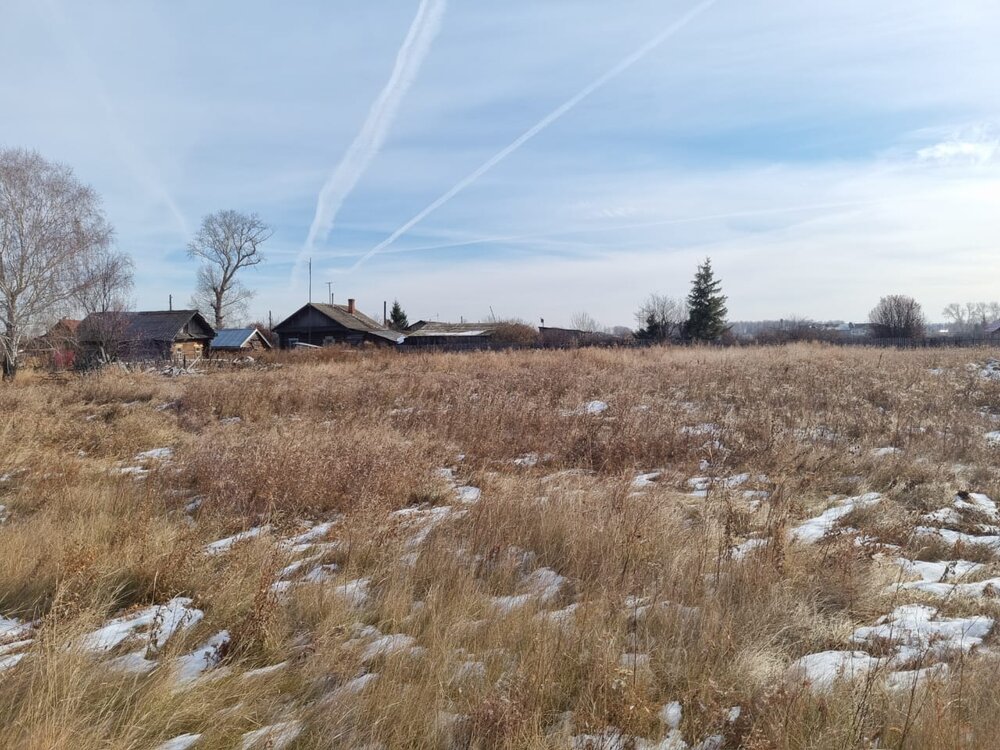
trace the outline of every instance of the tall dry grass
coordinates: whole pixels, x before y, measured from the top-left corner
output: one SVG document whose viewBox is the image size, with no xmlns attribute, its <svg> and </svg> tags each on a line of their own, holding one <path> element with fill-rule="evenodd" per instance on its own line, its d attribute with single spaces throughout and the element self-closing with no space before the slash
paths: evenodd
<svg viewBox="0 0 1000 750">
<path fill-rule="evenodd" d="M 202 748 L 238 747 L 243 733 L 284 720 L 303 722 L 292 747 L 556 748 L 609 727 L 656 742 L 666 735 L 659 709 L 675 699 L 684 706 L 680 730 L 689 743 L 718 734 L 728 748 L 989 747 L 996 732 L 995 658 L 985 653 L 952 664 L 952 676 L 909 695 L 889 692 L 878 683 L 819 694 L 788 678 L 788 665 L 805 654 L 848 647 L 853 628 L 872 622 L 898 603 L 885 589 L 898 572 L 879 551 L 846 537 L 811 546 L 787 543 L 787 528 L 826 508 L 828 496 L 881 491 L 883 503 L 854 513 L 845 522 L 917 559 L 947 559 L 957 552 L 913 535 L 919 514 L 944 506 L 959 489 L 1000 495 L 995 453 L 984 438 L 1000 411 L 1000 385 L 968 367 L 983 351 L 875 351 L 802 345 L 774 349 L 529 352 L 405 355 L 334 350 L 176 379 L 113 372 L 57 381 L 27 378 L 0 391 L 0 501 L 8 515 L 0 527 L 0 615 L 38 621 L 30 654 L 0 679 L 0 734 L 9 747 L 145 748 L 185 732 L 200 733 Z M 147 676 L 123 673 L 66 645 L 110 616 L 176 597 L 189 596 L 206 615 L 196 627 L 171 641 Z M 294 556 L 279 540 L 330 519 L 338 519 L 309 565 L 327 565 L 325 581 L 272 588 Z M 232 634 L 220 667 L 185 691 L 175 689 L 171 669 L 180 656 L 222 629 Z M 747 472 L 772 495 L 756 508 L 719 483 L 704 498 L 690 495 L 689 477 Z M 205 555 L 204 544 L 264 524 L 271 530 L 225 554 Z M 483 493 L 478 503 L 463 504 L 435 470 L 446 466 Z M 935 601 L 945 614 L 1000 614 L 994 602 Z M 730 548 L 751 537 L 771 540 L 744 559 L 733 559 Z M 965 550 L 960 555 L 987 563 L 983 577 L 996 570 L 991 549 Z M 337 587 L 364 579 L 367 598 L 345 597 Z M 143 450 L 172 447 L 172 460 L 136 460 Z M 656 469 L 660 479 L 637 493 L 631 478 Z M 532 596 L 534 581 L 558 581 L 544 596 Z M 417 545 L 420 518 L 438 520 Z M 609 406 L 598 415 L 580 408 L 595 399 Z M 141 480 L 119 470 L 133 465 L 150 471 Z M 370 650 L 386 635 L 403 647 Z"/>
</svg>

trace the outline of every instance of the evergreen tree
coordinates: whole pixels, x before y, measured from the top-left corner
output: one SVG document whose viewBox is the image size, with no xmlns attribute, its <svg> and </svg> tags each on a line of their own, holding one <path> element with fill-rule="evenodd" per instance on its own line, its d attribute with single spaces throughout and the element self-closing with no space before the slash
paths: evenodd
<svg viewBox="0 0 1000 750">
<path fill-rule="evenodd" d="M 390 313 L 389 320 L 389 327 L 398 331 L 404 331 L 409 325 L 407 315 L 401 306 L 398 300 L 394 300 Z"/>
<path fill-rule="evenodd" d="M 686 339 L 697 341 L 715 341 L 726 331 L 726 297 L 720 293 L 721 282 L 715 279 L 710 259 L 706 258 L 705 262 L 700 265 L 694 278 L 688 300 L 689 316 L 684 330 Z"/>
</svg>

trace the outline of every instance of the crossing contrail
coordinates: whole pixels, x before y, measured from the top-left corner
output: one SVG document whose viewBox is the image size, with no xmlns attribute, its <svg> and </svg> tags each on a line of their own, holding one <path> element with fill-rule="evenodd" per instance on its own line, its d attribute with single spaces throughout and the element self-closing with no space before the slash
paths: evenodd
<svg viewBox="0 0 1000 750">
<path fill-rule="evenodd" d="M 399 51 L 390 77 L 372 106 L 361 129 L 343 157 L 320 191 L 314 216 L 307 239 L 297 258 L 294 276 L 316 243 L 324 241 L 332 229 L 340 208 L 381 148 L 404 96 L 413 83 L 434 39 L 439 32 L 446 7 L 446 0 L 421 0 L 415 17 Z"/>
<path fill-rule="evenodd" d="M 765 217 L 811 211 L 869 207 L 893 201 L 907 200 L 907 196 L 897 196 L 890 199 L 863 199 L 816 203 L 761 209 L 752 209 L 706 214 L 695 216 L 653 220 L 641 222 L 581 227 L 526 234 L 516 234 L 485 236 L 406 248 L 393 251 L 399 253 L 420 252 L 508 242 L 516 243 L 534 240 L 658 227 L 691 224 L 732 219 Z"/>
<path fill-rule="evenodd" d="M 582 101 L 616 77 L 630 68 L 694 20 L 718 1 L 716 0 L 703 0 L 682 16 L 550 113 L 486 162 L 464 178 L 382 241 L 359 258 L 349 270 L 354 271 L 373 256 L 385 249 L 422 220 L 449 201 L 530 140 L 575 107 Z"/>
</svg>

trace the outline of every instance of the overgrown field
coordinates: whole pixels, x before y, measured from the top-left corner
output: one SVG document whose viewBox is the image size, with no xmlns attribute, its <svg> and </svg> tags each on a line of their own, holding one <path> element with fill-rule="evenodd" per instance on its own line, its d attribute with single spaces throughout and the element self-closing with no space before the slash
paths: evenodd
<svg viewBox="0 0 1000 750">
<path fill-rule="evenodd" d="M 0 390 L 0 743 L 5 749 L 286 748 L 696 748 L 995 747 L 1000 736 L 1000 513 L 1000 373 L 983 350 L 893 351 L 794 346 L 785 348 L 427 354 L 344 351 L 176 378 L 118 372 L 50 379 L 30 373 Z"/>
</svg>

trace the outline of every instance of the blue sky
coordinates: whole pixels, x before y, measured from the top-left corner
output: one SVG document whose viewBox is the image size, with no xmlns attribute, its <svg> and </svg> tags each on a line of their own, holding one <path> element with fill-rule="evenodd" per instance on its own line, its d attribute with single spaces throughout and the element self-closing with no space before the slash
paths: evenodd
<svg viewBox="0 0 1000 750">
<path fill-rule="evenodd" d="M 31 147 L 70 166 L 101 193 L 120 247 L 136 257 L 138 306 L 153 309 L 190 296 L 196 272 L 183 250 L 203 215 L 222 207 L 256 212 L 276 229 L 266 249 L 269 260 L 244 279 L 259 291 L 252 312 L 281 318 L 304 301 L 306 290 L 296 257 L 313 257 L 314 299 L 323 300 L 330 280 L 338 302 L 356 296 L 362 309 L 377 314 L 383 300 L 399 298 L 412 318 L 479 319 L 491 313 L 562 325 L 584 310 L 607 325 L 630 324 L 637 304 L 650 292 L 684 295 L 698 260 L 710 254 L 727 291 L 732 318 L 749 319 L 796 315 L 861 320 L 883 293 L 910 293 L 936 318 L 947 302 L 997 299 L 1000 270 L 1000 5 L 986 0 L 841 0 L 837 3 L 719 0 L 360 266 L 357 260 L 532 126 L 695 7 L 675 0 L 509 0 L 499 3 L 447 0 L 313 3 L 0 0 L 0 145 Z M 329 232 L 307 247 L 320 192 L 361 132 L 420 9 L 433 14 L 380 126 L 384 133 L 353 166 Z"/>
</svg>

